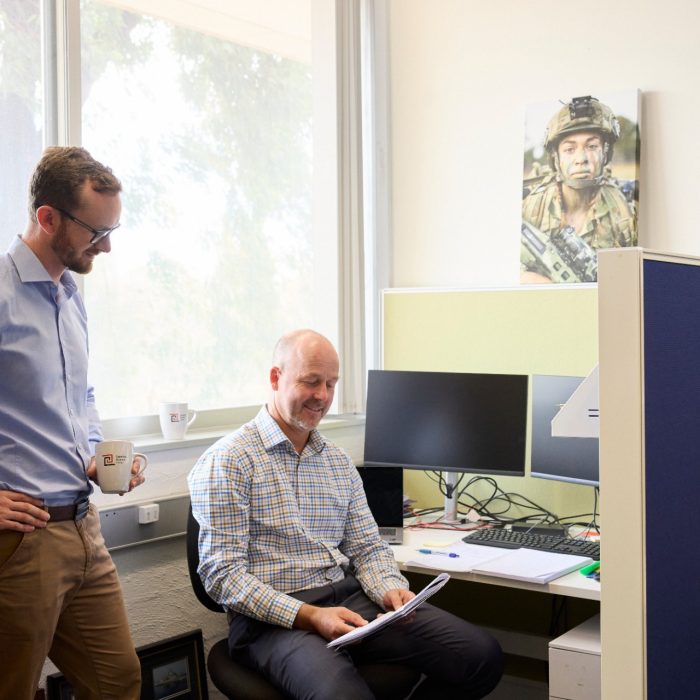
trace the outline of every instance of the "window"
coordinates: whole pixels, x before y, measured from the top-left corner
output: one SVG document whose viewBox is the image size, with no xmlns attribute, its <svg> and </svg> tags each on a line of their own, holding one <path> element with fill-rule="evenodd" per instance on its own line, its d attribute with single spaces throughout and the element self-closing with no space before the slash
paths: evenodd
<svg viewBox="0 0 700 700">
<path fill-rule="evenodd" d="M 160 401 L 186 400 L 199 410 L 260 403 L 266 395 L 266 379 L 273 343 L 284 331 L 299 327 L 328 327 L 320 301 L 326 293 L 315 274 L 317 268 L 333 268 L 334 260 L 313 244 L 313 79 L 308 2 L 293 2 L 295 23 L 285 26 L 258 0 L 246 19 L 226 15 L 200 16 L 196 26 L 164 2 L 161 16 L 138 14 L 93 0 L 85 0 L 81 11 L 82 85 L 82 142 L 95 156 L 111 166 L 124 183 L 122 228 L 112 236 L 112 250 L 85 279 L 85 296 L 90 322 L 92 375 L 103 417 L 152 414 Z M 265 37 L 251 32 L 273 19 Z"/>
<path fill-rule="evenodd" d="M 46 67 L 48 143 L 80 143 L 115 172 L 123 183 L 121 227 L 111 237 L 112 248 L 81 281 L 90 323 L 91 374 L 103 419 L 155 415 L 160 401 L 186 401 L 198 411 L 257 405 L 265 399 L 272 346 L 281 333 L 299 327 L 314 327 L 339 345 L 340 334 L 356 343 L 358 361 L 349 362 L 348 341 L 341 346 L 342 375 L 361 377 L 362 330 L 342 325 L 344 289 L 354 288 L 355 269 L 340 260 L 339 188 L 339 119 L 336 10 L 344 6 L 328 0 L 128 0 L 63 0 L 56 23 L 46 20 L 42 51 L 40 7 L 53 8 L 52 2 L 0 0 L 0 65 L 3 101 L 15 90 L 32 119 L 16 109 L 12 119 L 32 128 L 33 142 L 11 170 L 0 160 L 3 181 L 10 180 L 18 192 L 0 201 L 4 224 L 0 235 L 20 233 L 25 225 L 26 181 L 42 149 L 42 52 L 52 63 Z M 23 34 L 13 30 L 19 16 Z M 138 431 L 138 424 L 129 422 L 129 432 Z"/>
<path fill-rule="evenodd" d="M 27 225 L 26 205 L 28 179 L 43 147 L 43 110 L 42 53 L 40 0 L 0 0 L 0 122 L 3 132 L 0 145 L 0 251 L 5 252 L 12 238 L 22 233 Z"/>
</svg>

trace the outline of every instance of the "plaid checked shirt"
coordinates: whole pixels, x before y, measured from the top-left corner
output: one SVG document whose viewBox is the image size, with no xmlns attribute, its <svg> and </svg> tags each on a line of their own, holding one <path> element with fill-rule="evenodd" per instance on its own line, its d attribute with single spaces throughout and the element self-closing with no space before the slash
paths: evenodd
<svg viewBox="0 0 700 700">
<path fill-rule="evenodd" d="M 200 574 L 209 595 L 226 608 L 269 623 L 291 628 L 302 603 L 285 594 L 322 586 L 342 579 L 349 566 L 367 595 L 380 606 L 387 590 L 408 587 L 406 579 L 400 574 L 389 545 L 382 541 L 367 504 L 361 480 L 348 455 L 314 431 L 300 456 L 264 405 L 255 419 L 213 445 L 198 461 L 188 477 L 193 513 L 200 525 Z"/>
</svg>

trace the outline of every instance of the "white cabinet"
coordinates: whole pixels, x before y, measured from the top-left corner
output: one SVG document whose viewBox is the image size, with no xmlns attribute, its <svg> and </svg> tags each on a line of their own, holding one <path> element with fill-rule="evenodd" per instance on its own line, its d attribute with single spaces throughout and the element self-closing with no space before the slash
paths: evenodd
<svg viewBox="0 0 700 700">
<path fill-rule="evenodd" d="M 549 700 L 600 700 L 601 696 L 600 617 L 595 616 L 550 642 L 549 647 Z"/>
</svg>

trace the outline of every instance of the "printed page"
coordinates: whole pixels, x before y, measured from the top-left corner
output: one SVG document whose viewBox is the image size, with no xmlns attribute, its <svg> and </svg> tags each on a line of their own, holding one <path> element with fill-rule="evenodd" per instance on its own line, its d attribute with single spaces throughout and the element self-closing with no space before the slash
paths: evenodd
<svg viewBox="0 0 700 700">
<path fill-rule="evenodd" d="M 442 588 L 449 578 L 449 574 L 441 573 L 434 579 L 412 599 L 396 610 L 388 612 L 379 617 L 362 627 L 358 627 L 328 643 L 327 648 L 340 648 L 348 644 L 356 642 L 372 634 L 406 616 L 428 598 Z"/>
<path fill-rule="evenodd" d="M 472 544 L 468 544 L 460 539 L 452 544 L 442 547 L 430 547 L 431 554 L 422 553 L 417 548 L 416 556 L 405 562 L 407 566 L 416 566 L 453 572 L 470 572 L 476 567 L 487 562 L 507 555 L 511 550 Z"/>
</svg>

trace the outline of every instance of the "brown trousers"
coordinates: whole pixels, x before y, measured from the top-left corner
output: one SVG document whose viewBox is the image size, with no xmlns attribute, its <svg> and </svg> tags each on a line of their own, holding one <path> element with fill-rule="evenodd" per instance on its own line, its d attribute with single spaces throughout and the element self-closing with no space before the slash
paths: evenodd
<svg viewBox="0 0 700 700">
<path fill-rule="evenodd" d="M 47 527 L 28 533 L 0 530 L 0 657 L 3 670 L 0 674 L 0 700 L 33 700 L 44 662 L 47 655 L 72 683 L 76 700 L 138 700 L 140 693 L 140 663 L 134 649 L 116 569 L 105 546 L 96 509 L 92 504 L 88 515 L 81 520 L 49 523 Z"/>
</svg>

